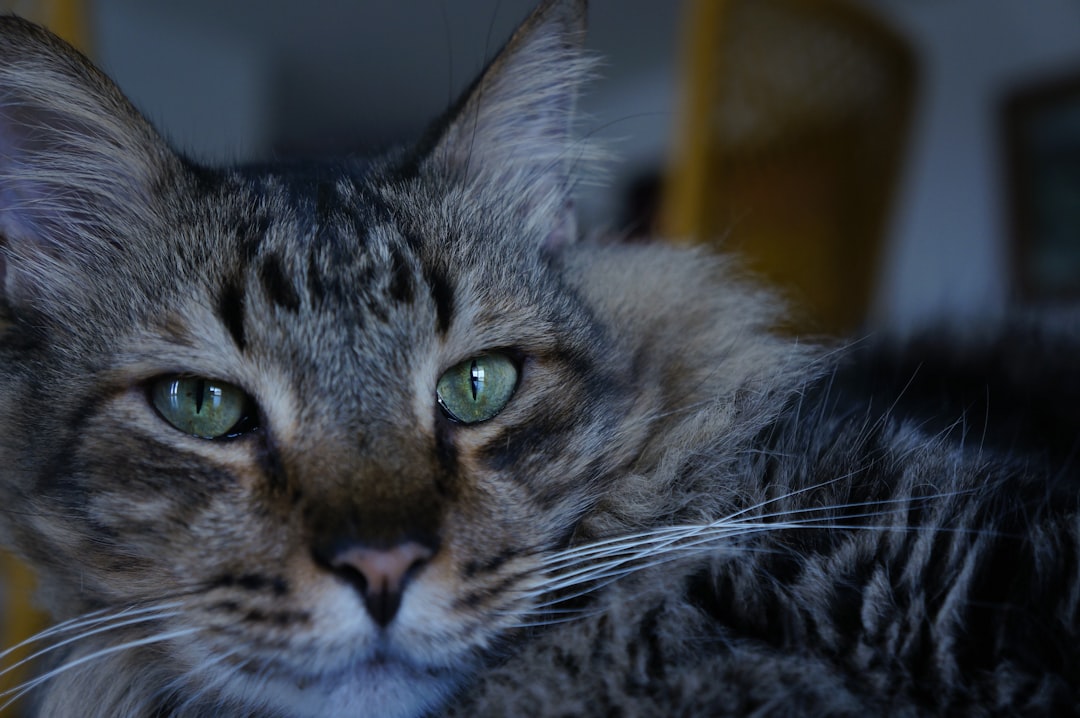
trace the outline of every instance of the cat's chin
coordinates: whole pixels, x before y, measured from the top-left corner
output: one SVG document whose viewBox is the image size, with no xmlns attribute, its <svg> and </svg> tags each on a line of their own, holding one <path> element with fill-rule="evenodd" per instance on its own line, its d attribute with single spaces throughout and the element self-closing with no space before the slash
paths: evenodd
<svg viewBox="0 0 1080 718">
<path fill-rule="evenodd" d="M 242 679 L 224 688 L 224 692 L 242 704 L 272 706 L 284 718 L 324 718 L 328 716 L 347 718 L 383 717 L 388 718 L 413 718 L 427 713 L 446 699 L 462 680 L 463 672 L 454 670 L 422 668 L 397 659 L 378 657 L 343 670 L 313 676 Z"/>
<path fill-rule="evenodd" d="M 489 631 L 465 628 L 449 611 L 452 592 L 441 585 L 429 585 L 420 580 L 406 596 L 393 623 L 381 629 L 370 619 L 356 591 L 333 580 L 309 584 L 303 609 L 311 621 L 290 634 L 288 650 L 269 651 L 264 647 L 279 635 L 268 632 L 249 635 L 251 642 L 244 645 L 232 634 L 215 634 L 200 641 L 179 640 L 173 649 L 183 655 L 190 695 L 204 694 L 229 706 L 239 706 L 243 711 L 283 718 L 378 716 L 409 718 L 430 713 L 476 669 L 486 643 L 478 643 Z M 236 668 L 220 670 L 222 663 Z"/>
</svg>

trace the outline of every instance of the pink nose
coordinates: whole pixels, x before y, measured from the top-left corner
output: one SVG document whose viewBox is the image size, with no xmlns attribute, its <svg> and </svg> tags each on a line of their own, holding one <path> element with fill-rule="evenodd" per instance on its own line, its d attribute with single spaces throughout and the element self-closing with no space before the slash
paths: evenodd
<svg viewBox="0 0 1080 718">
<path fill-rule="evenodd" d="M 376 623 L 383 627 L 389 625 L 397 613 L 406 584 L 433 555 L 432 549 L 413 541 L 407 541 L 386 549 L 376 549 L 360 544 L 352 544 L 338 550 L 328 557 L 326 563 L 331 570 L 352 584 L 362 596 L 369 614 Z"/>
</svg>

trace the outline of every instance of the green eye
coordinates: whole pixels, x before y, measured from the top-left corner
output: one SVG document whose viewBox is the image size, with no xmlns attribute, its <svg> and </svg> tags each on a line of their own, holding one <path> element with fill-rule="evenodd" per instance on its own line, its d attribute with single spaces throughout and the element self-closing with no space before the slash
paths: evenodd
<svg viewBox="0 0 1080 718">
<path fill-rule="evenodd" d="M 250 398 L 237 387 L 224 382 L 196 377 L 180 377 L 174 376 L 159 379 L 150 386 L 150 397 L 153 405 L 165 420 L 180 431 L 202 438 L 212 439 L 240 433 L 248 429 L 245 425 L 249 420 Z"/>
<path fill-rule="evenodd" d="M 451 419 L 464 424 L 473 424 L 493 418 L 506 406 L 516 387 L 518 372 L 514 362 L 503 354 L 484 354 L 464 361 L 452 367 L 441 376 L 437 384 L 437 396 L 439 404 Z"/>
</svg>

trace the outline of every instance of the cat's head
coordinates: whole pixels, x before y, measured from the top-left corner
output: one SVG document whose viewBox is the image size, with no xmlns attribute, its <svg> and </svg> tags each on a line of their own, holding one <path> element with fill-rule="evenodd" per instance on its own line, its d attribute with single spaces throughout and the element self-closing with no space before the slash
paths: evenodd
<svg viewBox="0 0 1080 718">
<path fill-rule="evenodd" d="M 0 493 L 6 506 L 2 532 L 41 572 L 46 601 L 62 617 L 98 608 L 144 611 L 139 619 L 94 638 L 98 645 L 148 638 L 153 652 L 127 651 L 174 682 L 304 713 L 328 715 L 351 706 L 425 705 L 535 608 L 542 556 L 604 526 L 641 521 L 665 505 L 668 487 L 619 487 L 664 452 L 654 426 L 697 399 L 724 400 L 743 394 L 770 361 L 768 349 L 743 345 L 771 316 L 757 303 L 739 306 L 699 295 L 712 288 L 713 266 L 697 257 L 651 250 L 588 248 L 576 243 L 570 201 L 585 149 L 571 134 L 575 96 L 590 63 L 583 57 L 584 0 L 548 0 L 534 12 L 457 106 L 414 148 L 371 163 L 220 171 L 194 167 L 171 152 L 107 79 L 51 35 L 15 18 L 0 19 Z"/>
</svg>

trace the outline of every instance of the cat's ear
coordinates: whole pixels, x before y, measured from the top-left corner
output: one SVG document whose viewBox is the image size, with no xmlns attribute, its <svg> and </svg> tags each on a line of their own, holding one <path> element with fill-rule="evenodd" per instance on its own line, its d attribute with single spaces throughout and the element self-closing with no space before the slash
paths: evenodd
<svg viewBox="0 0 1080 718">
<path fill-rule="evenodd" d="M 512 198 L 522 201 L 522 210 L 545 225 L 548 245 L 572 240 L 576 231 L 573 219 L 572 193 L 589 150 L 573 136 L 576 100 L 580 89 L 595 63 L 583 50 L 587 10 L 586 0 L 545 0 L 523 23 L 455 107 L 437 139 L 432 157 L 471 181 L 497 189 L 503 199 Z"/>
<path fill-rule="evenodd" d="M 48 32 L 15 16 L 0 17 L 0 280 L 0 300 L 9 307 L 29 292 L 48 295 L 60 284 L 72 285 L 83 274 L 105 265 L 152 188 L 176 158 L 109 79 L 78 52 Z"/>
</svg>

